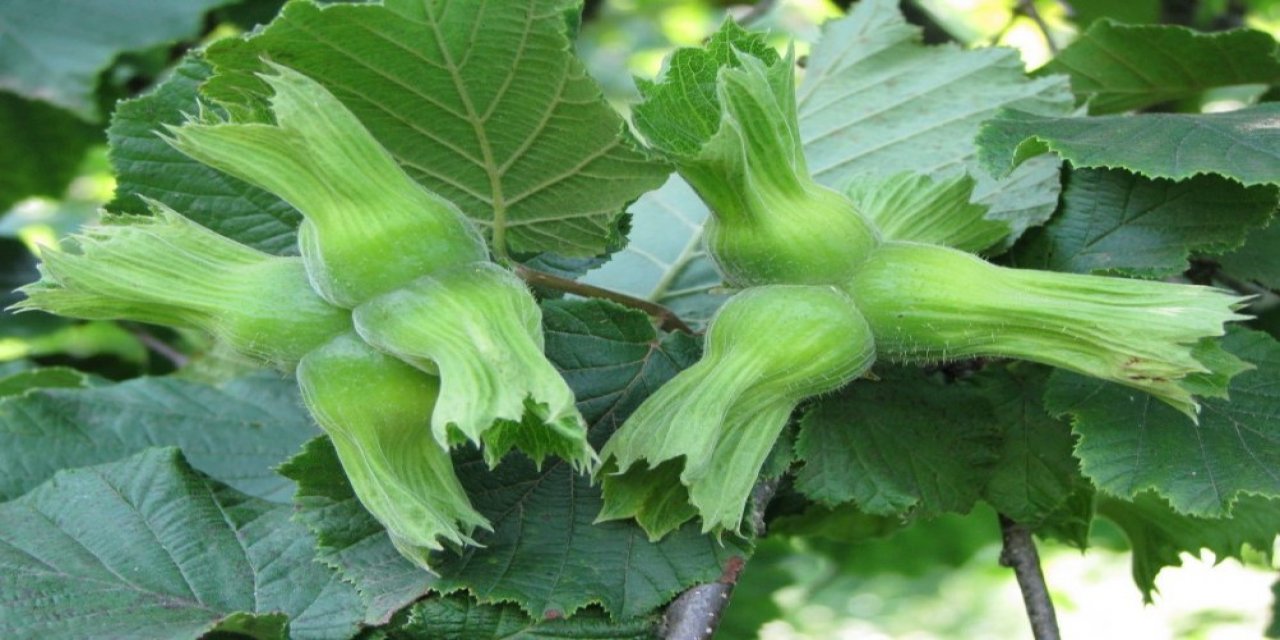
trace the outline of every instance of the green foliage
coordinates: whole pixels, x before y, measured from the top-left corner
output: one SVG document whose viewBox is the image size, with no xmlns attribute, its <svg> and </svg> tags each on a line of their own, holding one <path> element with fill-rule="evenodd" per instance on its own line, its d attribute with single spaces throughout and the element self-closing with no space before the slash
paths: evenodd
<svg viewBox="0 0 1280 640">
<path fill-rule="evenodd" d="M 1151 489 L 1168 501 L 1178 513 L 1215 518 L 1227 517 L 1242 494 L 1280 498 L 1280 484 L 1273 470 L 1280 464 L 1277 425 L 1271 417 L 1279 407 L 1275 390 L 1280 370 L 1280 345 L 1268 334 L 1237 329 L 1222 339 L 1225 349 L 1257 368 L 1239 374 L 1229 383 L 1229 398 L 1206 398 L 1197 424 L 1147 397 L 1114 385 L 1064 373 L 1054 374 L 1045 397 L 1047 408 L 1055 415 L 1070 414 L 1078 441 L 1076 449 L 1084 473 L 1101 491 L 1127 500 Z"/>
<path fill-rule="evenodd" d="M 192 637 L 215 631 L 235 631 L 262 640 L 290 638 L 348 638 L 357 628 L 351 609 L 356 594 L 320 565 L 311 562 L 313 541 L 289 521 L 290 509 L 247 496 L 198 474 L 175 449 L 149 449 L 119 462 L 63 472 L 22 498 L 0 505 L 0 521 L 7 523 L 0 535 L 0 598 L 7 604 L 0 612 L 0 630 L 12 637 L 80 638 L 89 635 L 141 638 Z M 46 606 L 46 597 L 63 603 L 57 609 Z"/>
<path fill-rule="evenodd" d="M 1276 168 L 1280 158 L 1280 129 L 1273 124 L 1280 113 L 1280 104 L 1265 103 L 1257 106 L 1224 113 L 1198 114 L 1160 113 L 1090 117 L 1055 118 L 1019 111 L 1007 110 L 985 124 L 977 139 L 983 165 L 998 175 L 1005 174 L 1026 160 L 1048 151 L 1057 153 L 1077 167 L 1096 168 L 1124 168 L 1146 177 L 1184 180 L 1204 173 L 1217 173 L 1247 185 L 1271 184 L 1280 181 Z"/>
<path fill-rule="evenodd" d="M 317 431 L 300 409 L 294 383 L 277 375 L 260 374 L 232 381 L 217 387 L 170 378 L 142 378 L 115 385 L 86 388 L 42 389 L 0 399 L 0 466 L 8 471 L 0 476 L 0 499 L 13 499 L 53 476 L 56 471 L 118 460 L 152 446 L 179 446 L 195 468 L 245 494 L 276 502 L 287 502 L 293 490 L 291 483 L 270 471 Z"/>
<path fill-rule="evenodd" d="M 988 401 L 958 386 L 943 384 L 914 370 L 877 370 L 878 381 L 866 381 L 846 388 L 838 395 L 823 400 L 803 417 L 795 451 L 803 464 L 797 474 L 797 488 L 810 497 L 830 506 L 853 501 L 861 511 L 876 515 L 915 515 L 926 518 L 949 512 L 967 512 L 978 499 L 996 461 L 1000 430 Z"/>
<path fill-rule="evenodd" d="M 579 0 L 188 3 L 145 10 L 107 0 L 86 9 L 16 0 L 0 12 L 0 210 L 33 195 L 0 221 L 0 303 L 95 319 L 86 324 L 41 313 L 0 315 L 0 629 L 3 637 L 258 638 L 644 638 L 694 611 L 680 592 L 727 592 L 747 567 L 721 634 L 755 635 L 769 619 L 832 638 L 848 628 L 808 621 L 811 610 L 873 619 L 872 598 L 905 636 L 906 604 L 954 588 L 950 568 L 987 566 L 963 615 L 974 617 L 996 577 L 997 524 L 1007 518 L 1073 547 L 1130 545 L 1135 583 L 1149 598 L 1158 572 L 1201 550 L 1251 563 L 1268 555 L 1280 529 L 1277 416 L 1280 225 L 1272 221 L 1277 201 L 1276 42 L 1263 31 L 1202 32 L 1141 22 L 1159 15 L 1215 29 L 1233 19 L 1273 29 L 1274 2 L 1200 2 L 1194 15 L 1147 0 L 1122 7 L 1081 0 L 1074 18 L 1041 1 L 1043 25 L 998 0 L 982 6 L 1005 27 L 946 15 L 945 3 L 864 0 L 820 29 L 786 2 L 749 19 L 772 36 L 727 21 L 712 35 L 713 10 L 651 2 L 642 34 L 618 39 L 618 5 L 582 15 Z M 587 74 L 629 61 L 638 69 L 672 48 L 683 42 L 654 79 L 641 78 L 630 125 L 611 103 L 627 80 Z M 1013 49 L 926 44 L 904 13 L 930 15 L 929 34 L 1019 42 L 1025 59 L 1052 58 L 1030 75 Z M 119 96 L 106 134 L 117 190 L 102 219 L 80 230 L 110 190 L 95 125 Z M 1035 51 L 1034 27 L 1063 51 Z M 1251 314 L 1256 331 L 1223 327 Z"/>
<path fill-rule="evenodd" d="M 1269 221 L 1277 201 L 1277 189 L 1269 186 L 1246 187 L 1217 175 L 1203 175 L 1177 182 L 1165 179 L 1149 179 L 1123 170 L 1079 169 L 1071 172 L 1065 182 L 1061 209 L 1050 223 L 1033 231 L 1017 246 L 1010 259 L 1020 267 L 1082 273 L 1116 272 L 1143 277 L 1167 277 L 1186 271 L 1191 253 L 1220 254 L 1237 248 Z M 1252 272 L 1239 274 L 1250 278 Z"/>
<path fill-rule="evenodd" d="M 1183 27 L 1159 25 L 1125 25 L 1101 19 L 1041 69 L 1045 73 L 1065 73 L 1071 77 L 1072 90 L 1088 107 L 1091 114 L 1114 113 L 1140 109 L 1161 103 L 1195 96 L 1210 88 L 1246 84 L 1280 84 L 1280 62 L 1275 41 L 1269 34 L 1245 29 L 1205 35 Z"/>
</svg>

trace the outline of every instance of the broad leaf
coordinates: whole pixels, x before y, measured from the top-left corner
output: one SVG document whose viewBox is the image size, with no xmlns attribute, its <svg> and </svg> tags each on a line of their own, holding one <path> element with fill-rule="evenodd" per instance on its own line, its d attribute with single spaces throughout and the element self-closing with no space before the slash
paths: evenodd
<svg viewBox="0 0 1280 640">
<path fill-rule="evenodd" d="M 268 89 L 253 73 L 261 70 L 264 56 L 318 80 L 346 105 L 419 182 L 452 201 L 485 229 L 497 254 L 549 251 L 578 257 L 602 253 L 616 233 L 615 220 L 625 204 L 660 184 L 669 170 L 633 149 L 620 117 L 609 106 L 570 49 L 568 12 L 577 6 L 567 0 L 529 0 L 501 5 L 390 0 L 384 3 L 320 7 L 307 2 L 290 3 L 269 27 L 246 38 L 220 41 L 207 51 L 218 73 L 205 89 L 214 98 L 250 108 Z"/>
<path fill-rule="evenodd" d="M 1003 430 L 1003 441 L 998 460 L 983 493 L 983 498 L 1000 513 L 1017 522 L 1032 526 L 1040 533 L 1050 532 L 1082 548 L 1086 545 L 1092 515 L 1091 486 L 1081 474 L 1073 452 L 1075 441 L 1068 422 L 1051 417 L 1043 408 L 1042 397 L 1051 369 L 1026 363 L 1015 363 L 1007 366 L 992 365 L 974 378 L 979 393 L 993 403 L 996 422 Z"/>
<path fill-rule="evenodd" d="M 288 501 L 293 484 L 270 470 L 318 432 L 298 402 L 294 381 L 270 374 L 259 374 L 216 387 L 170 378 L 142 378 L 110 386 L 82 389 L 48 389 L 0 399 L 0 500 L 14 498 L 51 477 L 57 470 L 118 460 L 152 446 L 176 446 L 182 449 L 194 467 L 242 492 L 272 501 Z"/>
<path fill-rule="evenodd" d="M 165 82 L 144 96 L 121 103 L 113 115 L 108 135 L 111 144 L 109 155 L 117 174 L 116 199 L 107 206 L 111 211 L 147 214 L 149 209 L 138 196 L 148 197 L 164 203 L 185 216 L 223 235 L 266 252 L 281 254 L 297 254 L 295 229 L 302 218 L 295 209 L 274 195 L 204 165 L 180 153 L 155 134 L 165 124 L 181 125 L 187 114 L 198 113 L 196 88 L 211 75 L 209 65 L 193 54 L 185 59 Z"/>
<path fill-rule="evenodd" d="M 100 74 L 123 52 L 139 50 L 199 36 L 206 11 L 232 0 L 192 0 L 184 2 L 139 3 L 134 0 L 97 0 L 87 3 L 47 2 L 43 0 L 6 0 L 0 7 L 0 56 L 0 87 L 34 99 L 42 100 L 67 110 L 88 121 L 97 121 L 99 116 L 95 94 Z"/>
<path fill-rule="evenodd" d="M 857 380 L 838 394 L 823 399 L 803 417 L 796 445 L 797 457 L 804 462 L 797 475 L 796 488 L 809 497 L 830 506 L 853 501 L 864 512 L 876 515 L 913 514 L 927 518 L 950 512 L 967 512 L 979 497 L 990 476 L 1000 450 L 1000 432 L 991 406 L 985 399 L 960 386 L 944 384 L 911 368 L 877 370 L 880 380 Z"/>
<path fill-rule="evenodd" d="M 1111 384 L 1059 371 L 1051 379 L 1045 399 L 1048 410 L 1055 415 L 1070 414 L 1079 440 L 1075 451 L 1084 472 L 1103 492 L 1128 500 L 1150 489 L 1169 501 L 1177 512 L 1204 517 L 1225 517 L 1242 493 L 1280 498 L 1280 398 L 1280 344 L 1266 334 L 1237 328 L 1222 340 L 1226 350 L 1258 368 L 1235 375 L 1229 386 L 1230 399 L 1204 398 L 1197 426 L 1180 413 L 1148 395 Z"/>
<path fill-rule="evenodd" d="M 1280 222 L 1274 220 L 1264 230 L 1252 232 L 1242 248 L 1217 259 L 1222 267 L 1228 274 L 1236 277 L 1255 281 L 1273 290 L 1280 290 Z"/>
<path fill-rule="evenodd" d="M 1058 118 L 1008 109 L 983 125 L 977 139 L 982 164 L 995 175 L 1005 175 L 1025 160 L 1051 150 L 1078 167 L 1099 168 L 1124 168 L 1151 178 L 1185 179 L 1199 174 L 1214 173 L 1234 179 L 1245 185 L 1279 183 L 1280 177 L 1280 103 L 1266 103 L 1253 107 L 1225 113 L 1199 114 L 1154 113 L 1134 115 Z"/>
<path fill-rule="evenodd" d="M 706 250 L 703 240 L 703 228 L 710 211 L 687 183 L 677 175 L 672 175 L 660 189 L 646 193 L 630 209 L 632 219 L 628 245 L 601 267 L 586 274 L 584 282 L 662 304 L 693 326 L 704 325 L 728 296 L 720 290 L 723 280 Z"/>
<path fill-rule="evenodd" d="M 386 624 L 395 612 L 426 594 L 434 582 L 434 577 L 406 559 L 396 550 L 383 526 L 361 505 L 341 468 L 335 449 L 327 438 L 318 438 L 307 443 L 302 452 L 281 466 L 278 472 L 297 483 L 294 499 L 297 520 L 306 526 L 316 538 L 318 560 L 335 569 L 342 578 L 354 586 L 364 605 L 364 621 L 370 624 Z"/>
<path fill-rule="evenodd" d="M 194 637 L 209 631 L 236 631 L 254 638 L 344 639 L 356 632 L 355 593 L 313 560 L 313 541 L 302 527 L 289 523 L 290 508 L 246 496 L 195 473 L 176 449 L 150 449 L 119 462 L 59 473 L 54 479 L 17 500 L 0 505 L 0 603 L 0 635 L 6 637 L 75 638 L 93 637 L 162 638 Z"/>
<path fill-rule="evenodd" d="M 647 617 L 635 618 L 613 623 L 598 609 L 586 609 L 569 618 L 530 619 L 514 605 L 486 605 L 478 604 L 465 597 L 444 597 L 431 599 L 413 605 L 405 624 L 387 631 L 386 640 L 467 640 L 483 638 L 501 638 L 505 640 L 572 639 L 589 640 L 648 640 L 652 637 L 658 621 Z"/>
<path fill-rule="evenodd" d="M 1098 513 L 1118 524 L 1128 538 L 1132 548 L 1133 577 L 1149 603 L 1152 599 L 1157 574 L 1165 567 L 1177 567 L 1182 565 L 1181 553 L 1199 555 L 1202 549 L 1211 550 L 1217 562 L 1232 557 L 1242 560 L 1245 545 L 1270 556 L 1280 527 L 1280 500 L 1248 496 L 1241 498 L 1228 518 L 1212 519 L 1184 515 L 1171 508 L 1167 502 L 1149 493 L 1143 493 L 1130 502 L 1110 498 L 1099 500 Z"/>
<path fill-rule="evenodd" d="M 90 146 L 100 141 L 101 133 L 95 128 L 56 108 L 0 91 L 0 139 L 5 141 L 0 147 L 0 216 L 15 202 L 30 196 L 60 197 L 75 174 Z"/>
<path fill-rule="evenodd" d="M 1280 84 L 1280 60 L 1276 55 L 1276 41 L 1262 31 L 1242 30 L 1203 34 L 1175 25 L 1125 25 L 1103 20 L 1096 23 L 1042 68 L 1044 72 L 1069 74 L 1074 94 L 1088 102 L 1089 113 L 1102 114 L 1134 110 L 1169 101 L 1192 97 L 1210 88 L 1244 84 Z"/>
<path fill-rule="evenodd" d="M 1268 186 L 1245 187 L 1219 176 L 1205 175 L 1178 182 L 1162 179 L 1148 179 L 1123 170 L 1080 169 L 1070 172 L 1064 189 L 1061 209 L 1049 224 L 1028 234 L 1013 252 L 1012 259 L 1019 267 L 1083 273 L 1116 272 L 1146 277 L 1163 277 L 1183 272 L 1192 253 L 1220 254 L 1240 245 L 1258 228 L 1267 223 L 1276 205 L 1276 189 Z"/>
<path fill-rule="evenodd" d="M 925 46 L 920 43 L 920 30 L 902 19 L 896 0 L 865 0 L 855 6 L 848 17 L 824 25 L 822 39 L 812 50 L 798 95 L 801 131 L 809 167 L 818 181 L 842 189 L 862 175 L 886 175 L 908 170 L 940 178 L 952 177 L 968 170 L 979 178 L 974 201 L 989 206 L 988 218 L 1008 221 L 1016 236 L 1026 227 L 1046 220 L 1056 205 L 1058 190 L 1058 162 L 1049 156 L 1031 162 L 999 181 L 975 171 L 977 149 L 972 141 L 981 123 L 1006 106 L 1046 116 L 1065 115 L 1073 102 L 1064 76 L 1027 79 L 1017 51 L 992 47 L 966 51 L 955 45 Z"/>
</svg>

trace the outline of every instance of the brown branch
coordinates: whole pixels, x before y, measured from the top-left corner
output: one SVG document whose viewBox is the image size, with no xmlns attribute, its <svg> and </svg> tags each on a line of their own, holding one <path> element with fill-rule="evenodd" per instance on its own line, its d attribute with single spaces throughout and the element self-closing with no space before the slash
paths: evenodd
<svg viewBox="0 0 1280 640">
<path fill-rule="evenodd" d="M 715 632 L 745 563 L 743 558 L 734 555 L 727 563 L 719 581 L 697 585 L 685 591 L 666 608 L 659 631 L 662 640 L 709 640 Z"/>
<path fill-rule="evenodd" d="M 662 305 L 607 289 L 590 285 L 532 269 L 522 265 L 517 265 L 514 272 L 526 282 L 531 285 L 573 294 L 584 297 L 604 299 L 643 311 L 657 320 L 661 329 L 668 332 L 679 331 L 691 334 L 696 333 L 671 310 Z"/>
<path fill-rule="evenodd" d="M 1013 569 L 1021 590 L 1025 607 L 1035 640 L 1061 640 L 1053 606 L 1041 568 L 1038 554 L 1030 529 L 1001 514 L 999 518 L 1002 536 L 1003 546 L 999 561 L 1001 565 Z"/>
<path fill-rule="evenodd" d="M 139 326 L 129 324 L 125 328 L 130 333 L 141 343 L 150 350 L 168 361 L 176 368 L 181 368 L 187 364 L 189 360 L 188 356 L 176 349 Z"/>
</svg>

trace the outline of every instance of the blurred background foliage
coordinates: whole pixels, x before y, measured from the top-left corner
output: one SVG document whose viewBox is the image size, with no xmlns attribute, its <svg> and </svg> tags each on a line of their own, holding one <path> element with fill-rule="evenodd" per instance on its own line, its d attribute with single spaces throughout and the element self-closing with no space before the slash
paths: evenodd
<svg viewBox="0 0 1280 640">
<path fill-rule="evenodd" d="M 998 565 L 999 535 L 994 514 L 982 507 L 968 515 L 905 523 L 848 511 L 800 511 L 776 517 L 773 531 L 747 567 L 719 633 L 718 638 L 1025 638 L 1027 626 L 1013 574 Z M 0 37 L 0 207 L 0 304 L 15 302 L 13 289 L 35 279 L 37 251 L 96 219 L 100 207 L 112 198 L 114 183 L 105 151 L 105 126 L 115 100 L 141 94 L 158 82 L 187 50 L 266 22 L 280 9 L 281 0 L 181 0 L 192 20 L 171 22 L 148 38 L 99 41 L 97 49 L 60 51 L 50 65 L 90 70 L 41 86 L 13 79 L 11 66 L 24 63 Z M 1063 634 L 1069 638 L 1258 638 L 1270 619 L 1275 571 L 1260 554 L 1215 565 L 1213 556 L 1183 557 L 1185 566 L 1160 573 L 1154 605 L 1147 605 L 1131 579 L 1126 537 L 1115 526 L 1100 518 L 1091 527 L 1088 554 L 1056 540 L 1041 540 L 1045 572 L 1056 603 Z M 1187 25 L 1207 32 L 1246 26 L 1280 36 L 1280 0 L 905 0 L 902 9 L 932 43 L 953 42 L 968 48 L 996 44 L 1018 48 L 1029 71 L 1036 69 L 1096 20 Z M 578 42 L 579 52 L 620 111 L 637 97 L 632 76 L 653 76 L 673 47 L 700 43 L 728 14 L 769 31 L 779 47 L 793 41 L 803 57 L 824 20 L 840 14 L 844 7 L 826 0 L 775 0 L 746 5 L 700 0 L 588 0 Z M 110 380 L 170 373 L 206 348 L 199 338 L 130 324 L 73 321 L 37 313 L 0 313 L 0 381 L 38 366 L 69 366 Z M 1262 100 L 1267 86 L 1240 86 L 1207 91 L 1197 99 L 1160 107 L 1180 111 L 1226 111 Z M 183 375 L 219 377 L 239 365 L 211 352 Z M 1280 337 L 1280 304 L 1265 303 L 1255 325 Z M 0 22 L 18 23 L 27 0 L 15 0 L 0 8 Z M 786 511 L 788 501 L 779 498 L 773 508 Z"/>
</svg>

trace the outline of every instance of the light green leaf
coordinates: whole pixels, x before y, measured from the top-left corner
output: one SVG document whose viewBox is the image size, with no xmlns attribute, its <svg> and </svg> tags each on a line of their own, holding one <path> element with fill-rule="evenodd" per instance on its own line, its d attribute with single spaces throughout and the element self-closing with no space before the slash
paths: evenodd
<svg viewBox="0 0 1280 640">
<path fill-rule="evenodd" d="M 938 181 L 921 174 L 904 172 L 886 178 L 872 177 L 856 180 L 849 185 L 848 194 L 860 211 L 874 222 L 886 239 L 945 245 L 973 253 L 981 252 L 1007 237 L 1011 228 L 1006 222 L 984 219 L 988 207 L 970 202 L 975 184 L 970 176 L 963 174 Z"/>
<path fill-rule="evenodd" d="M 797 473 L 796 486 L 805 495 L 829 506 L 852 501 L 864 512 L 875 515 L 912 514 L 927 518 L 950 512 L 967 512 L 978 498 L 989 479 L 1000 450 L 1000 431 L 988 401 L 963 387 L 944 384 L 911 368 L 876 370 L 880 380 L 857 380 L 838 394 L 823 399 L 803 417 L 796 445 L 797 457 L 805 463 Z"/>
<path fill-rule="evenodd" d="M 291 483 L 270 470 L 318 432 L 298 402 L 294 381 L 271 374 L 258 374 L 215 387 L 171 378 L 142 378 L 110 386 L 82 389 L 46 389 L 0 399 L 0 500 L 14 498 L 51 477 L 57 470 L 118 460 L 148 447 L 171 445 L 181 447 L 196 468 L 250 495 L 279 502 L 287 501 L 293 490 Z"/>
<path fill-rule="evenodd" d="M 384 528 L 359 502 L 347 477 L 343 474 L 336 451 L 328 439 L 321 437 L 308 442 L 300 453 L 279 467 L 279 473 L 297 483 L 294 499 L 296 518 L 316 537 L 316 559 L 336 570 L 343 580 L 353 585 L 364 606 L 363 620 L 369 624 L 386 624 L 394 613 L 427 593 L 434 581 L 434 576 L 415 565 L 397 551 Z"/>
<path fill-rule="evenodd" d="M 505 640 L 550 640 L 554 639 L 607 640 L 648 640 L 654 637 L 657 621 L 651 617 L 632 618 L 616 622 L 611 621 L 599 609 L 591 608 L 579 612 L 569 619 L 530 619 L 514 605 L 482 605 L 462 597 L 430 598 L 411 607 L 406 624 L 388 631 L 388 640 L 469 640 L 483 638 L 501 638 Z"/>
<path fill-rule="evenodd" d="M 135 51 L 200 35 L 205 12 L 232 0 L 192 0 L 184 2 L 139 3 L 133 0 L 98 0 L 86 3 L 48 2 L 41 0 L 8 0 L 0 6 L 0 54 L 0 87 L 69 110 L 85 120 L 96 121 L 99 117 L 95 94 L 100 74 L 123 52 Z"/>
<path fill-rule="evenodd" d="M 1280 59 L 1276 58 L 1276 41 L 1265 32 L 1241 29 L 1217 33 L 1200 33 L 1175 25 L 1125 25 L 1101 19 L 1042 68 L 1044 72 L 1069 74 L 1074 94 L 1088 102 L 1090 114 L 1103 114 L 1134 110 L 1169 101 L 1192 97 L 1210 88 L 1244 84 L 1274 84 L 1280 81 Z"/>
<path fill-rule="evenodd" d="M 1185 179 L 1199 174 L 1214 173 L 1234 179 L 1245 185 L 1280 183 L 1280 103 L 1266 103 L 1226 113 L 1196 114 L 1157 113 L 1091 117 L 1049 117 L 1017 110 L 1006 110 L 983 125 L 977 139 L 983 166 L 996 175 L 1006 174 L 1024 161 L 1048 151 L 1055 152 L 1078 168 L 1124 168 L 1151 178 Z"/>
<path fill-rule="evenodd" d="M 710 211 L 687 183 L 677 175 L 672 175 L 660 189 L 646 193 L 629 209 L 633 217 L 627 246 L 601 267 L 586 274 L 581 281 L 665 305 L 693 327 L 705 325 L 717 309 L 729 296 L 721 290 L 723 279 L 705 248 L 702 231 Z"/>
<path fill-rule="evenodd" d="M 88 148 L 102 139 L 98 129 L 57 108 L 0 91 L 0 139 L 5 141 L 0 147 L 0 216 L 16 202 L 30 196 L 60 197 L 81 164 Z M 0 51 L 4 41 L 0 38 Z"/>
<path fill-rule="evenodd" d="M 210 97 L 243 107 L 256 107 L 268 88 L 252 73 L 262 71 L 264 56 L 318 80 L 348 107 L 416 180 L 455 203 L 486 231 L 497 254 L 548 251 L 579 257 L 602 253 L 616 233 L 615 220 L 625 204 L 660 184 L 669 170 L 634 149 L 618 117 L 570 49 L 568 14 L 576 5 L 566 0 L 529 0 L 501 5 L 390 0 L 381 4 L 317 6 L 308 2 L 291 3 L 269 27 L 244 39 L 222 40 L 208 50 L 218 74 L 205 88 Z"/>
<path fill-rule="evenodd" d="M 175 149 L 155 134 L 165 124 L 177 125 L 183 123 L 186 114 L 198 113 L 196 88 L 212 74 L 209 65 L 193 53 L 176 67 L 168 79 L 146 95 L 121 103 L 114 113 L 107 132 L 110 143 L 109 156 L 117 174 L 116 198 L 107 208 L 114 212 L 146 214 L 150 210 L 138 196 L 163 202 L 190 219 L 223 235 L 263 251 L 278 254 L 297 254 L 296 229 L 301 220 L 300 214 L 277 196 L 195 161 Z"/>
<path fill-rule="evenodd" d="M 1177 512 L 1200 517 L 1226 517 L 1242 493 L 1280 498 L 1280 362 L 1280 343 L 1263 333 L 1236 328 L 1222 340 L 1227 351 L 1258 368 L 1235 375 L 1228 388 L 1230 399 L 1204 398 L 1198 425 L 1172 408 L 1147 395 L 1115 385 L 1059 371 L 1051 379 L 1045 399 L 1047 409 L 1054 415 L 1070 414 L 1079 440 L 1075 451 L 1084 472 L 1103 492 L 1128 500 L 1150 489 L 1169 501 Z"/>
<path fill-rule="evenodd" d="M 335 581 L 333 573 L 313 561 L 313 541 L 300 526 L 288 522 L 291 509 L 246 496 L 195 473 L 176 449 L 148 449 L 130 458 L 105 465 L 62 472 L 27 495 L 0 506 L 0 602 L 0 635 L 11 637 L 69 638 L 109 637 L 141 639 L 195 637 L 212 630 L 238 631 L 254 638 L 338 639 L 351 637 L 359 624 L 351 609 L 356 602 L 354 591 Z"/>
<path fill-rule="evenodd" d="M 1243 559 L 1242 554 L 1246 545 L 1267 555 L 1271 554 L 1277 534 L 1280 530 L 1280 500 L 1249 496 L 1242 497 L 1234 507 L 1230 516 L 1218 520 L 1185 515 L 1170 507 L 1166 501 L 1148 492 L 1136 496 L 1131 502 L 1107 498 L 1098 501 L 1098 513 L 1118 524 L 1128 538 L 1132 548 L 1132 573 L 1147 602 L 1151 602 L 1157 574 L 1165 567 L 1182 566 L 1181 554 L 1188 553 L 1198 556 L 1203 549 L 1211 551 L 1218 562 L 1231 558 Z"/>
<path fill-rule="evenodd" d="M 1162 277 L 1182 273 L 1192 252 L 1215 254 L 1235 248 L 1270 219 L 1277 202 L 1277 189 L 1267 186 L 1244 187 L 1233 181 L 1214 175 L 1205 175 L 1178 182 L 1162 179 L 1150 179 L 1122 170 L 1080 169 L 1072 171 L 1066 180 L 1061 209 L 1050 223 L 1029 233 L 1013 252 L 1011 258 L 1018 267 L 1082 273 L 1116 272 L 1145 277 Z"/>
<path fill-rule="evenodd" d="M 1034 160 L 1006 178 L 994 179 L 975 171 L 977 149 L 972 142 L 980 124 L 1005 106 L 1047 116 L 1066 115 L 1073 102 L 1064 76 L 1026 79 L 1018 53 L 1012 49 L 986 48 L 966 51 L 955 45 L 923 46 L 918 28 L 908 24 L 899 13 L 896 0 L 865 0 L 855 6 L 848 17 L 826 24 L 822 39 L 812 50 L 798 94 L 800 124 L 808 166 L 818 181 L 841 190 L 861 176 L 911 171 L 945 179 L 968 171 L 979 178 L 973 202 L 989 206 L 988 218 L 1009 222 L 1015 237 L 1026 227 L 1046 220 L 1055 208 L 1058 192 L 1058 163 L 1051 157 Z"/>
</svg>

